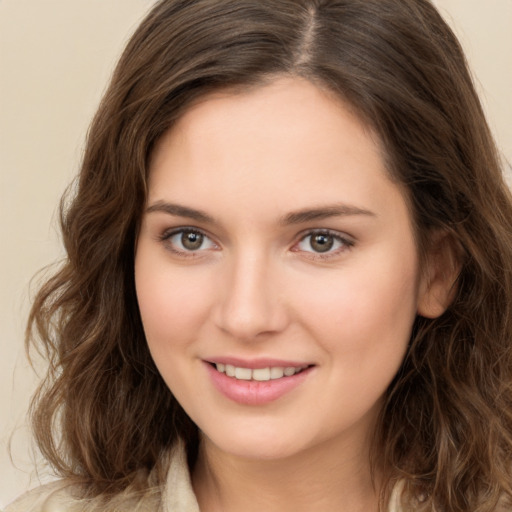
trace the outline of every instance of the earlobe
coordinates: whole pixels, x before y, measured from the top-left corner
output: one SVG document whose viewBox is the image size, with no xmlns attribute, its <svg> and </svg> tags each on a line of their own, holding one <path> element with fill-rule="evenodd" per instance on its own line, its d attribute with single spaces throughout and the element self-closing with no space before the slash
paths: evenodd
<svg viewBox="0 0 512 512">
<path fill-rule="evenodd" d="M 425 267 L 422 272 L 419 293 L 417 313 L 421 316 L 434 319 L 442 315 L 450 305 L 454 299 L 457 290 L 456 281 L 460 271 L 460 250 L 458 250 L 458 245 L 451 234 L 444 232 L 438 232 L 432 236 L 430 246 L 426 256 Z"/>
</svg>

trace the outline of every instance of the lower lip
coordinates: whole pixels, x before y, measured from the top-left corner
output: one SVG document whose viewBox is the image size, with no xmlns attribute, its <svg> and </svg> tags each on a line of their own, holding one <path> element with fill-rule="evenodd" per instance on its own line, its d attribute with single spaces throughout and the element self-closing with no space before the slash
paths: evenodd
<svg viewBox="0 0 512 512">
<path fill-rule="evenodd" d="M 263 405 L 277 400 L 301 384 L 308 376 L 314 367 L 310 367 L 292 376 L 265 381 L 245 380 L 238 380 L 218 371 L 210 363 L 205 363 L 210 376 L 214 385 L 219 392 L 229 399 L 240 404 L 249 405 Z"/>
</svg>

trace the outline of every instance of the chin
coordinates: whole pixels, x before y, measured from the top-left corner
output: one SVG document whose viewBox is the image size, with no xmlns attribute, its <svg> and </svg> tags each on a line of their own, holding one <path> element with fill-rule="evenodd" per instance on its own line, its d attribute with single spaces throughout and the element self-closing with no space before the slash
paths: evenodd
<svg viewBox="0 0 512 512">
<path fill-rule="evenodd" d="M 310 445 L 305 439 L 299 440 L 293 438 L 289 429 L 283 431 L 273 428 L 262 426 L 253 425 L 250 429 L 223 429 L 221 433 L 217 430 L 209 435 L 202 433 L 201 437 L 207 442 L 213 444 L 215 449 L 237 458 L 266 461 L 286 459 L 295 455 L 305 450 Z"/>
</svg>

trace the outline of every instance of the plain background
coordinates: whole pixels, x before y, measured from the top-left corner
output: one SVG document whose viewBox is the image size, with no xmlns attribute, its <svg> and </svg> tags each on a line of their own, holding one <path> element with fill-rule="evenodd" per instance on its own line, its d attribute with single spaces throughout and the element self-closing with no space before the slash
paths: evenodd
<svg viewBox="0 0 512 512">
<path fill-rule="evenodd" d="M 38 380 L 29 367 L 24 355 L 23 334 L 30 298 L 29 283 L 36 271 L 63 256 L 57 228 L 57 205 L 62 192 L 77 172 L 88 125 L 106 85 L 116 59 L 141 17 L 152 6 L 153 0 L 0 0 L 0 318 L 0 508 L 27 489 L 52 477 L 44 470 L 37 476 L 34 470 L 34 458 L 25 418 L 30 396 Z M 455 29 L 465 48 L 499 146 L 508 161 L 512 161 L 512 0 L 437 0 L 436 4 Z M 11 438 L 14 465 L 10 459 L 7 446 Z"/>
</svg>

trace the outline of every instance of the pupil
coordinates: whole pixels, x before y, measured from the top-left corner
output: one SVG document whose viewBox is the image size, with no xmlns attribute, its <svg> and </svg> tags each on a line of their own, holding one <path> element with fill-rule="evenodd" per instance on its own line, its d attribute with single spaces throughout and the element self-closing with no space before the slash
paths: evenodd
<svg viewBox="0 0 512 512">
<path fill-rule="evenodd" d="M 325 252 L 329 251 L 332 247 L 334 243 L 333 237 L 329 235 L 321 234 L 317 234 L 312 237 L 311 243 L 311 247 L 317 252 Z"/>
<path fill-rule="evenodd" d="M 200 248 L 202 244 L 203 240 L 203 235 L 197 233 L 191 232 L 183 233 L 181 240 L 184 247 L 189 250 L 196 250 Z"/>
</svg>

